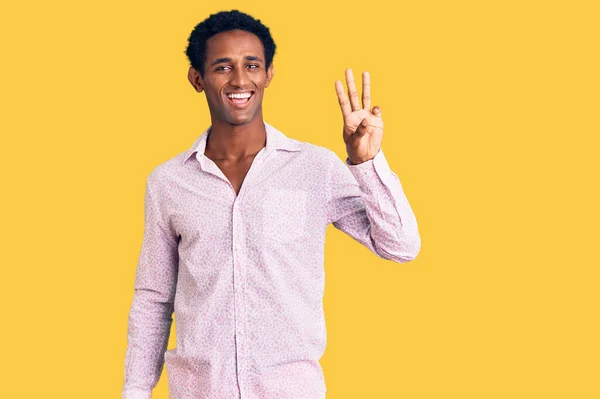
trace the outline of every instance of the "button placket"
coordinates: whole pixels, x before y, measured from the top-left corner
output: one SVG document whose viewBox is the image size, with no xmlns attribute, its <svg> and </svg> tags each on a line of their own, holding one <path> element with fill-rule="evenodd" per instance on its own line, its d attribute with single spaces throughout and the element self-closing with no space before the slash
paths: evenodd
<svg viewBox="0 0 600 399">
<path fill-rule="evenodd" d="M 240 207 L 240 196 L 234 201 L 233 212 L 232 232 L 233 246 L 233 251 L 235 296 L 236 332 L 237 353 L 238 367 L 238 382 L 243 386 L 246 353 L 245 355 L 245 318 L 246 320 L 245 311 L 244 288 L 245 275 L 246 267 L 244 259 L 244 249 L 243 220 Z"/>
</svg>

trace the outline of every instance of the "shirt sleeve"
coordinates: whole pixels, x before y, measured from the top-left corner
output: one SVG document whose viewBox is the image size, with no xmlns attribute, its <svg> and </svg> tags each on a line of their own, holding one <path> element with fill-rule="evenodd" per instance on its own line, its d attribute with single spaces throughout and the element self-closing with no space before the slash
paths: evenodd
<svg viewBox="0 0 600 399">
<path fill-rule="evenodd" d="M 332 151 L 334 157 L 328 175 L 328 222 L 362 244 L 379 257 L 401 263 L 415 259 L 420 250 L 421 242 L 416 219 L 398 177 L 390 168 L 381 148 L 373 159 L 353 166 L 347 157 L 343 163 Z"/>
<path fill-rule="evenodd" d="M 150 399 L 152 390 L 158 383 L 164 364 L 164 354 L 167 348 L 170 329 L 173 319 L 175 289 L 177 281 L 178 257 L 178 238 L 167 226 L 160 211 L 155 174 L 151 173 L 147 178 L 145 196 L 144 235 L 136 273 L 133 298 L 128 319 L 128 340 L 125 358 L 124 383 L 122 393 L 122 399 Z"/>
</svg>

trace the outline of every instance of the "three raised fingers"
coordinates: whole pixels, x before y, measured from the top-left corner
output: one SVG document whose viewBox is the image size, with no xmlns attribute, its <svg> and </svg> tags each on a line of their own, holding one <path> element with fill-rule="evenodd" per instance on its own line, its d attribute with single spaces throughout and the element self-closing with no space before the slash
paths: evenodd
<svg viewBox="0 0 600 399">
<path fill-rule="evenodd" d="M 335 82 L 338 99 L 344 118 L 352 112 L 361 109 L 354 79 L 353 74 L 351 69 L 346 69 L 345 73 L 348 92 L 348 96 L 347 98 L 342 84 L 339 80 Z M 362 75 L 363 86 L 362 95 L 362 108 L 370 112 L 371 103 L 370 92 L 370 74 L 365 71 Z"/>
</svg>

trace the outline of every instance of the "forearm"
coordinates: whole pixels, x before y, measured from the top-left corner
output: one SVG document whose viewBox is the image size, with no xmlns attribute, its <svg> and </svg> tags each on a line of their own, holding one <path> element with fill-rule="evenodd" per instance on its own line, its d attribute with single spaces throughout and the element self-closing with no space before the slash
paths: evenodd
<svg viewBox="0 0 600 399">
<path fill-rule="evenodd" d="M 167 348 L 172 321 L 173 303 L 164 301 L 155 290 L 137 289 L 134 295 L 128 319 L 128 342 L 125 361 L 125 375 L 123 389 L 123 399 L 150 398 L 152 389 L 157 385 L 164 365 L 164 354 Z"/>
<path fill-rule="evenodd" d="M 371 160 L 355 165 L 350 164 L 349 158 L 346 163 L 358 183 L 369 224 L 368 231 L 372 245 L 377 254 L 384 258 L 399 262 L 405 262 L 415 259 L 420 249 L 421 243 L 416 218 L 405 194 L 398 176 L 391 171 L 382 150 Z"/>
</svg>

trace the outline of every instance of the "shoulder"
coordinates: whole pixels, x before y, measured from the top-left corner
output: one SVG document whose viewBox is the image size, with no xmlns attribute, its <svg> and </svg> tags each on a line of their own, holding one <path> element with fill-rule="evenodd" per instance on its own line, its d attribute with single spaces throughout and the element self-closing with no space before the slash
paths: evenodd
<svg viewBox="0 0 600 399">
<path fill-rule="evenodd" d="M 147 176 L 148 184 L 156 188 L 167 185 L 178 176 L 181 176 L 182 172 L 184 157 L 188 156 L 188 151 L 183 151 L 174 156 L 153 167 Z"/>
<path fill-rule="evenodd" d="M 338 179 L 352 179 L 352 174 L 344 160 L 334 151 L 330 148 L 306 142 L 301 142 L 303 147 L 303 151 L 306 157 L 309 158 L 311 164 L 317 167 L 321 172 L 326 180 L 333 178 Z"/>
<path fill-rule="evenodd" d="M 343 163 L 343 162 L 334 151 L 326 147 L 312 143 L 289 138 L 287 139 L 291 141 L 298 145 L 302 152 L 304 156 L 311 158 L 311 160 L 318 163 L 322 163 L 322 165 L 330 167 L 331 163 L 340 162 L 338 163 Z"/>
<path fill-rule="evenodd" d="M 265 122 L 266 127 L 272 132 L 274 132 L 278 135 L 278 139 L 281 140 L 280 147 L 287 150 L 295 151 L 300 150 L 303 156 L 315 161 L 322 160 L 328 161 L 334 158 L 339 158 L 333 151 L 326 147 L 309 142 L 297 139 L 287 135 L 282 131 Z"/>
<path fill-rule="evenodd" d="M 345 168 L 345 162 L 336 152 L 329 148 L 322 146 L 309 143 L 305 143 L 307 146 L 307 152 L 316 158 L 320 159 L 324 162 L 324 166 L 331 169 L 340 168 Z"/>
</svg>

